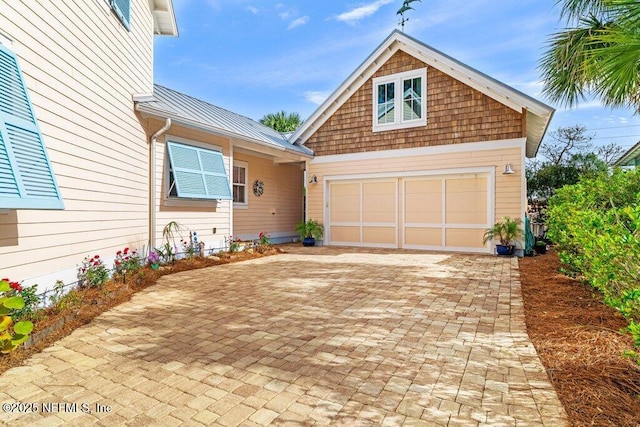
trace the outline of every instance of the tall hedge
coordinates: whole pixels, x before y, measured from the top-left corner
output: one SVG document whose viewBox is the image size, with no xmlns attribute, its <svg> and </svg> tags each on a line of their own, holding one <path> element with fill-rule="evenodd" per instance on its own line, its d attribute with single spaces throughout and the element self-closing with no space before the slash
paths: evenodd
<svg viewBox="0 0 640 427">
<path fill-rule="evenodd" d="M 640 319 L 640 172 L 616 170 L 611 174 L 604 173 L 594 177 L 580 180 L 579 184 L 563 187 L 549 200 L 549 237 L 558 244 L 561 261 L 566 265 L 569 272 L 585 280 L 604 294 L 606 302 L 621 311 L 630 320 L 630 331 L 639 327 Z M 640 346 L 640 335 L 634 336 Z"/>
</svg>

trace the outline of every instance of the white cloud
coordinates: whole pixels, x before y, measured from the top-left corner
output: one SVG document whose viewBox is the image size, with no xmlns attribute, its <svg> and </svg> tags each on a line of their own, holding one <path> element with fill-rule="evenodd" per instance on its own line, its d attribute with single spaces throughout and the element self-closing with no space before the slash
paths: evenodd
<svg viewBox="0 0 640 427">
<path fill-rule="evenodd" d="M 381 7 L 385 5 L 393 2 L 393 0 L 378 0 L 371 3 L 366 4 L 341 14 L 336 17 L 337 20 L 347 23 L 352 24 L 356 22 L 372 15 Z"/>
<path fill-rule="evenodd" d="M 294 11 L 290 10 L 288 10 L 277 15 L 283 20 L 287 20 L 290 18 L 294 15 Z"/>
<path fill-rule="evenodd" d="M 314 104 L 319 105 L 323 103 L 328 97 L 331 93 L 330 91 L 308 91 L 304 93 L 304 95 L 305 99 Z"/>
<path fill-rule="evenodd" d="M 254 15 L 257 15 L 260 11 L 257 7 L 253 6 L 247 6 L 246 9 L 248 11 Z"/>
<path fill-rule="evenodd" d="M 309 21 L 309 17 L 307 16 L 303 16 L 292 21 L 288 26 L 288 30 L 294 29 L 295 28 L 299 26 L 307 24 Z"/>
</svg>

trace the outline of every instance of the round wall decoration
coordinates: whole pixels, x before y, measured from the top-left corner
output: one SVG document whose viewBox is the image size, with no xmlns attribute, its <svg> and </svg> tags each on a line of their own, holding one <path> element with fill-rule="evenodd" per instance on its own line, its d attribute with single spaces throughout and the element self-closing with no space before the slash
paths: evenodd
<svg viewBox="0 0 640 427">
<path fill-rule="evenodd" d="M 259 197 L 263 194 L 264 190 L 264 184 L 262 181 L 258 180 L 256 180 L 253 184 L 253 192 L 255 196 Z"/>
</svg>

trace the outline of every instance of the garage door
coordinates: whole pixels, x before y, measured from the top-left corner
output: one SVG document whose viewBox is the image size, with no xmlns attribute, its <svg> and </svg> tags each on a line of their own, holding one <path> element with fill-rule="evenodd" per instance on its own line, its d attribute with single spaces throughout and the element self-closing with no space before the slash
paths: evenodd
<svg viewBox="0 0 640 427">
<path fill-rule="evenodd" d="M 329 181 L 327 235 L 328 243 L 332 245 L 343 245 L 421 249 L 450 250 L 485 252 L 486 248 L 482 243 L 482 237 L 490 221 L 490 191 L 488 174 L 459 174 L 457 175 L 402 177 L 381 180 Z"/>
<path fill-rule="evenodd" d="M 489 223 L 489 199 L 488 176 L 466 175 L 436 177 L 408 178 L 403 180 L 404 198 L 403 225 L 402 229 L 403 247 L 408 248 L 460 250 L 467 251 L 484 251 L 485 247 L 482 242 L 482 237 Z"/>
<path fill-rule="evenodd" d="M 398 247 L 398 199 L 397 195 L 398 187 L 398 179 L 391 180 L 345 181 L 330 183 L 329 208 L 329 228 L 330 244 L 381 247 Z"/>
</svg>

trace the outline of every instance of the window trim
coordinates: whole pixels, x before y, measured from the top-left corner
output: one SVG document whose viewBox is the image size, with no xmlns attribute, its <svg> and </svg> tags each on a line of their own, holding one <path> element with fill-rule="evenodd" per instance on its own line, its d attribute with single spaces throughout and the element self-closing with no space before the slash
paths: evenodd
<svg viewBox="0 0 640 427">
<path fill-rule="evenodd" d="M 218 203 L 225 200 L 232 200 L 232 195 L 231 188 L 229 184 L 229 175 L 227 171 L 228 167 L 228 158 L 225 158 L 222 147 L 178 137 L 167 135 L 165 138 L 165 158 L 164 160 L 165 174 L 163 197 L 166 204 L 169 205 L 190 203 L 196 203 L 200 206 L 210 205 L 211 202 Z M 209 151 L 218 153 L 221 156 L 224 169 L 224 174 L 228 188 L 229 193 L 228 197 L 224 197 L 220 198 L 216 197 L 188 197 L 179 195 L 175 196 L 171 196 L 171 182 L 172 168 L 170 149 L 170 144 L 174 144 L 184 146 L 199 151 Z"/>
<path fill-rule="evenodd" d="M 378 77 L 372 79 L 372 116 L 373 124 L 372 128 L 373 132 L 377 132 L 391 130 L 426 126 L 427 120 L 426 98 L 427 88 L 427 75 L 426 68 L 421 68 L 415 70 Z M 403 85 L 406 80 L 416 79 L 414 78 L 421 78 L 421 118 L 410 120 L 404 120 Z M 394 121 L 389 123 L 378 123 L 378 86 L 390 83 L 394 83 L 394 108 L 395 114 Z"/>
<path fill-rule="evenodd" d="M 234 208 L 248 209 L 249 201 L 249 172 L 248 163 L 244 161 L 234 160 L 233 163 L 233 168 L 238 167 L 244 168 L 245 180 L 245 184 L 239 184 L 235 183 L 235 174 L 236 173 L 232 172 L 231 187 L 232 185 L 232 196 L 233 194 L 233 187 L 237 185 L 240 186 L 244 186 L 244 203 L 233 201 Z"/>
</svg>

